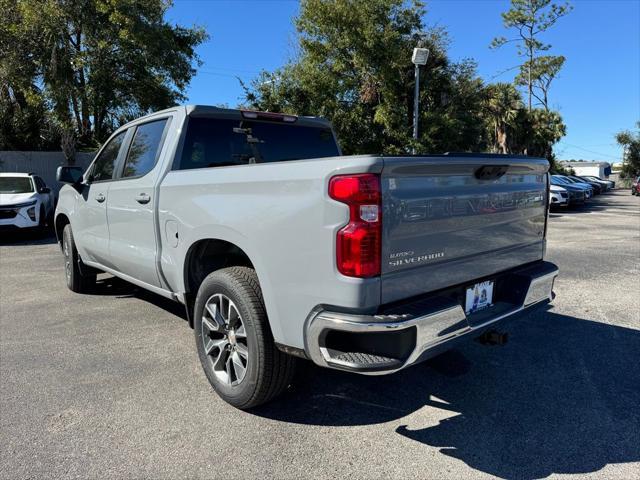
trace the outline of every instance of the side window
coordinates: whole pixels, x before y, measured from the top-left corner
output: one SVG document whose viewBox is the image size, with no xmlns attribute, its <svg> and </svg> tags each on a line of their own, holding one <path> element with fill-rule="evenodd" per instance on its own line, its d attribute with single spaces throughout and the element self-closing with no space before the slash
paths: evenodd
<svg viewBox="0 0 640 480">
<path fill-rule="evenodd" d="M 164 119 L 143 124 L 137 127 L 126 159 L 122 177 L 133 177 L 142 176 L 152 170 L 155 165 L 160 148 L 167 119 Z"/>
<path fill-rule="evenodd" d="M 125 132 L 121 132 L 110 141 L 104 148 L 97 159 L 95 161 L 90 176 L 93 182 L 99 181 L 110 180 L 112 179 L 115 165 L 119 151 L 124 139 Z"/>
</svg>

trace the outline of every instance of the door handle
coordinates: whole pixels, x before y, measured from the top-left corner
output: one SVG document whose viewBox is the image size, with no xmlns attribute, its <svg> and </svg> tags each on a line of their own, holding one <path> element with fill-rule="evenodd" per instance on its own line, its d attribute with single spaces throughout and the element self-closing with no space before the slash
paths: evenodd
<svg viewBox="0 0 640 480">
<path fill-rule="evenodd" d="M 106 197 L 101 193 L 95 197 L 95 200 L 99 203 L 101 203 L 105 201 Z"/>
<path fill-rule="evenodd" d="M 141 204 L 145 204 L 149 202 L 150 201 L 150 197 L 149 195 L 145 193 L 138 194 L 135 198 L 136 201 Z"/>
</svg>

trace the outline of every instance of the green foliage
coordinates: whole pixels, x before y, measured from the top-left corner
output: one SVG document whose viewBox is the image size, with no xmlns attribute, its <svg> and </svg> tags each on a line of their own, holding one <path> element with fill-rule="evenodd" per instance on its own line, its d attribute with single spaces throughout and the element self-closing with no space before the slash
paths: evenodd
<svg viewBox="0 0 640 480">
<path fill-rule="evenodd" d="M 532 95 L 545 110 L 549 110 L 549 92 L 551 84 L 558 74 L 567 59 L 563 56 L 541 56 L 529 61 L 527 60 L 521 67 L 521 71 L 516 77 L 515 81 L 517 85 L 524 86 L 528 86 L 528 74 L 523 73 L 531 71 Z"/>
<path fill-rule="evenodd" d="M 554 162 L 552 147 L 566 131 L 559 114 L 545 109 L 526 109 L 520 93 L 513 84 L 501 83 L 485 86 L 476 73 L 476 64 L 469 60 L 454 64 L 447 57 L 448 36 L 442 28 L 426 29 L 421 20 L 426 11 L 420 2 L 407 3 L 400 0 L 307 0 L 302 2 L 298 22 L 299 56 L 274 72 L 263 71 L 250 85 L 244 85 L 247 107 L 255 109 L 325 117 L 332 121 L 345 154 L 373 153 L 400 154 L 411 152 L 426 153 L 490 151 L 502 153 L 521 153 L 542 156 Z M 430 50 L 429 60 L 421 75 L 419 140 L 412 139 L 414 71 L 410 54 L 418 43 Z M 563 62 L 542 56 L 538 64 L 552 64 L 559 69 Z"/>
<path fill-rule="evenodd" d="M 497 83 L 488 86 L 486 90 L 487 95 L 486 100 L 486 108 L 487 118 L 490 122 L 492 139 L 493 151 L 504 154 L 510 153 L 512 149 L 509 143 L 509 130 L 514 131 L 517 126 L 516 122 L 522 110 L 522 102 L 521 95 L 513 85 L 508 83 Z"/>
<path fill-rule="evenodd" d="M 297 20 L 299 57 L 274 72 L 264 72 L 249 85 L 245 85 L 246 101 L 250 107 L 262 110 L 291 112 L 303 115 L 318 115 L 330 119 L 333 123 L 345 153 L 406 153 L 414 148 L 419 152 L 465 151 L 482 149 L 486 143 L 485 127 L 479 120 L 483 104 L 483 86 L 476 73 L 474 62 L 451 63 L 446 56 L 447 36 L 441 28 L 425 30 L 421 19 L 425 12 L 422 3 L 415 1 L 407 3 L 401 0 L 306 0 L 301 3 L 300 15 Z M 429 61 L 421 76 L 420 103 L 420 137 L 416 145 L 412 138 L 414 67 L 411 61 L 412 50 L 419 42 L 430 50 Z"/>
<path fill-rule="evenodd" d="M 182 93 L 195 72 L 192 64 L 199 62 L 194 48 L 208 37 L 202 29 L 173 26 L 163 19 L 170 2 L 162 0 L 0 0 L 6 16 L 1 21 L 0 35 L 3 56 L 0 62 L 0 73 L 4 97 L 25 110 L 21 97 L 39 98 L 31 103 L 49 111 L 51 131 L 61 132 L 64 137 L 75 135 L 81 145 L 90 145 L 103 140 L 122 122 L 148 112 L 172 106 L 183 99 Z"/>
<path fill-rule="evenodd" d="M 567 3 L 560 5 L 549 0 L 511 0 L 511 8 L 502 14 L 504 26 L 515 31 L 517 35 L 512 38 L 498 37 L 494 38 L 491 44 L 491 48 L 498 48 L 510 43 L 516 43 L 518 55 L 523 59 L 516 82 L 527 87 L 528 99 L 528 110 L 532 110 L 532 99 L 536 98 L 548 111 L 548 93 L 551 82 L 557 75 L 565 60 L 563 56 L 541 56 L 540 53 L 549 50 L 552 46 L 541 41 L 540 35 L 548 30 L 562 17 L 568 14 L 573 8 Z"/>
<path fill-rule="evenodd" d="M 524 105 L 521 95 L 512 83 L 497 83 L 487 86 L 486 91 L 486 117 L 492 151 L 504 154 L 510 153 L 531 155 L 546 158 L 556 167 L 552 146 L 566 134 L 566 128 L 559 113 L 554 111 L 538 108 L 529 111 Z"/>
<path fill-rule="evenodd" d="M 621 171 L 621 177 L 626 178 L 631 178 L 636 176 L 640 176 L 640 121 L 636 123 L 636 131 L 631 131 L 627 130 L 619 132 L 615 137 L 617 143 L 623 147 L 623 163 Z"/>
</svg>

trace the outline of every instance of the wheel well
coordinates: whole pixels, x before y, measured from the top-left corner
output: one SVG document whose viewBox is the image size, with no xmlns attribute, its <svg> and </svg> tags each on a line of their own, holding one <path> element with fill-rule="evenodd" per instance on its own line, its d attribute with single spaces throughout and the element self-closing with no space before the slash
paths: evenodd
<svg viewBox="0 0 640 480">
<path fill-rule="evenodd" d="M 55 220 L 55 231 L 57 240 L 60 245 L 62 244 L 63 232 L 65 226 L 70 223 L 70 222 L 67 216 L 63 214 L 59 214 Z"/>
<path fill-rule="evenodd" d="M 222 268 L 237 266 L 254 267 L 247 254 L 241 249 L 232 243 L 223 240 L 213 239 L 203 239 L 193 244 L 189 249 L 185 258 L 184 273 L 187 307 L 188 313 L 191 313 L 197 292 L 202 281 L 211 273 Z M 193 328 L 193 322 L 192 315 L 189 315 L 189 323 Z"/>
</svg>

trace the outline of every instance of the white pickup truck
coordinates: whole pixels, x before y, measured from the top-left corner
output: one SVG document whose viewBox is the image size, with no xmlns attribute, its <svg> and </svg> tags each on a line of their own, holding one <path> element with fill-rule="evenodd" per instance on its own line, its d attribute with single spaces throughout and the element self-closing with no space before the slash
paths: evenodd
<svg viewBox="0 0 640 480">
<path fill-rule="evenodd" d="M 64 254 L 67 285 L 75 292 L 91 292 L 98 272 L 106 272 L 185 305 L 201 363 L 212 386 L 223 399 L 239 408 L 250 408 L 272 398 L 289 385 L 299 356 L 322 366 L 367 374 L 391 373 L 450 349 L 457 341 L 478 337 L 501 321 L 552 300 L 556 266 L 544 260 L 548 201 L 548 161 L 529 157 L 467 154 L 399 157 L 374 155 L 342 156 L 330 125 L 322 119 L 190 105 L 158 112 L 122 126 L 106 142 L 86 172 L 60 167 L 57 179 L 63 183 L 55 218 L 56 232 Z"/>
</svg>

